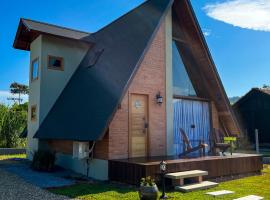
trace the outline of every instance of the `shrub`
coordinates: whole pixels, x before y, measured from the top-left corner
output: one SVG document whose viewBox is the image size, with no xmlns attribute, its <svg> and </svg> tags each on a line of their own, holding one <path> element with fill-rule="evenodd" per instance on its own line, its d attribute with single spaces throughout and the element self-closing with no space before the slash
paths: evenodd
<svg viewBox="0 0 270 200">
<path fill-rule="evenodd" d="M 34 153 L 33 158 L 32 165 L 31 165 L 33 169 L 39 171 L 43 171 L 50 172 L 54 170 L 55 162 L 55 153 L 50 151 L 47 151 L 39 150 Z"/>
<path fill-rule="evenodd" d="M 155 180 L 153 179 L 149 176 L 145 178 L 143 178 L 141 179 L 140 184 L 142 186 L 155 186 L 156 184 L 155 185 Z"/>
</svg>

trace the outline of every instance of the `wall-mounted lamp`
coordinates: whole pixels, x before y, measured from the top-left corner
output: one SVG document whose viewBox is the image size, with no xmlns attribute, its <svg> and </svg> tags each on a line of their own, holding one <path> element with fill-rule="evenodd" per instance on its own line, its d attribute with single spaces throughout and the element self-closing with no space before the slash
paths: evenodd
<svg viewBox="0 0 270 200">
<path fill-rule="evenodd" d="M 161 105 L 163 102 L 163 98 L 160 93 L 159 91 L 158 94 L 156 96 L 156 100 L 157 104 Z"/>
</svg>

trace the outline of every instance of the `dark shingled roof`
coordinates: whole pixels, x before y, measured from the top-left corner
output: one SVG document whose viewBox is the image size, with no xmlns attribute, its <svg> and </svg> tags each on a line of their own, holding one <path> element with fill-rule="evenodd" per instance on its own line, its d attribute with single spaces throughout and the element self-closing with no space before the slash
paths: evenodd
<svg viewBox="0 0 270 200">
<path fill-rule="evenodd" d="M 20 19 L 19 27 L 17 31 L 13 46 L 14 48 L 19 49 L 26 50 L 30 50 L 29 48 L 32 41 L 37 38 L 40 34 L 57 36 L 60 37 L 65 38 L 82 41 L 85 42 L 92 42 L 90 41 L 89 40 L 89 35 L 91 35 L 91 33 L 81 31 L 68 28 L 54 25 L 50 24 L 22 18 L 23 19 Z"/>
<path fill-rule="evenodd" d="M 270 95 L 270 88 L 252 88 L 251 90 L 244 95 L 233 104 L 234 107 L 240 106 L 238 105 L 241 104 L 250 98 L 251 95 L 257 94 Z"/>
<path fill-rule="evenodd" d="M 270 95 L 270 88 L 259 88 L 260 91 L 266 94 Z"/>
<path fill-rule="evenodd" d="M 77 39 L 81 39 L 88 36 L 90 33 L 72 29 L 55 25 L 50 24 L 27 19 L 22 19 L 22 23 L 28 27 L 28 29 L 33 30 L 39 31 L 40 32 L 45 33 L 62 36 L 64 37 Z"/>
<path fill-rule="evenodd" d="M 115 112 L 138 67 L 140 64 L 157 30 L 162 19 L 173 2 L 172 0 L 149 0 L 138 7 L 107 26 L 99 31 L 91 35 L 89 39 L 95 43 L 94 47 L 89 50 L 76 71 L 58 99 L 40 126 L 34 137 L 42 139 L 62 139 L 67 140 L 90 141 L 102 139 Z"/>
</svg>

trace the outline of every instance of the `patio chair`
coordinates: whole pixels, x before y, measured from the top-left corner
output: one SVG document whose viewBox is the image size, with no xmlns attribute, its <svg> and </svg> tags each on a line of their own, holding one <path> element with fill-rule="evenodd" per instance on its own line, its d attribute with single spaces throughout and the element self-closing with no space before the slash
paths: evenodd
<svg viewBox="0 0 270 200">
<path fill-rule="evenodd" d="M 203 153 L 203 156 L 205 156 L 205 148 L 209 146 L 201 141 L 199 141 L 199 145 L 195 147 L 192 147 L 192 146 L 188 137 L 184 130 L 181 128 L 180 127 L 180 132 L 182 136 L 184 143 L 184 150 L 183 152 L 179 154 L 179 157 L 185 156 L 190 153 L 197 151 L 201 151 L 200 152 L 201 157 Z"/>
<path fill-rule="evenodd" d="M 222 155 L 225 155 L 225 153 L 231 146 L 230 144 L 226 143 L 224 143 L 224 135 L 221 131 L 217 129 L 213 129 L 213 137 L 214 141 L 213 148 L 213 152 L 214 152 L 216 156 L 217 154 L 217 149 L 219 149 L 222 153 Z"/>
</svg>

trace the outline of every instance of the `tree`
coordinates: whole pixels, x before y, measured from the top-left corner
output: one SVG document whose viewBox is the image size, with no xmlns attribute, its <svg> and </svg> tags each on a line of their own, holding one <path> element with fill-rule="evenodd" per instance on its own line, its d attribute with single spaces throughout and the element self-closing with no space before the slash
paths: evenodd
<svg viewBox="0 0 270 200">
<path fill-rule="evenodd" d="M 19 97 L 17 99 L 19 103 L 20 104 L 22 100 L 21 98 L 21 94 L 28 94 L 29 92 L 29 87 L 27 85 L 16 83 L 18 82 L 13 82 L 10 86 L 10 92 L 13 94 L 18 94 Z M 16 100 L 14 97 L 13 100 Z"/>
<path fill-rule="evenodd" d="M 270 89 L 270 85 L 264 84 L 262 88 L 266 89 Z"/>
<path fill-rule="evenodd" d="M 20 139 L 20 134 L 26 126 L 27 124 L 27 103 L 20 105 L 19 105 L 15 103 L 12 107 L 9 107 L 4 105 L 0 105 L 0 146 L 8 148 L 21 146 L 25 146 L 25 139 Z"/>
</svg>

